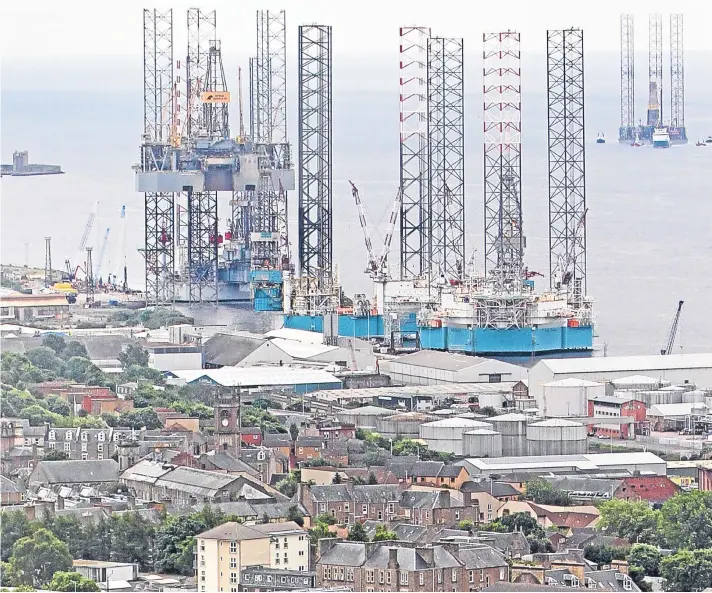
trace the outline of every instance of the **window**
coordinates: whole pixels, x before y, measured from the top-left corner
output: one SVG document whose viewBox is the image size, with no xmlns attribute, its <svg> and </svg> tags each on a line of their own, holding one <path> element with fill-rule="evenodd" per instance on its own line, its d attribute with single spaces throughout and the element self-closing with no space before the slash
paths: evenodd
<svg viewBox="0 0 712 593">
<path fill-rule="evenodd" d="M 276 558 L 275 559 L 275 564 L 278 565 L 280 564 L 280 558 L 278 557 Z"/>
<path fill-rule="evenodd" d="M 457 569 L 453 568 L 452 571 L 451 580 L 453 583 L 457 582 Z"/>
<path fill-rule="evenodd" d="M 265 459 L 265 455 L 264 451 L 259 451 L 257 455 L 257 458 L 259 461 L 263 461 Z"/>
<path fill-rule="evenodd" d="M 275 544 L 275 549 L 280 549 L 280 544 L 278 540 Z"/>
<path fill-rule="evenodd" d="M 71 443 L 65 442 L 64 445 L 64 451 L 67 452 L 71 451 Z"/>
<path fill-rule="evenodd" d="M 373 583 L 375 582 L 374 575 L 374 571 L 375 570 L 371 569 L 366 571 L 366 582 L 369 583 Z"/>
<path fill-rule="evenodd" d="M 345 502 L 344 505 L 344 510 L 345 512 L 349 512 L 350 510 L 350 504 L 347 502 Z"/>
<path fill-rule="evenodd" d="M 455 511 L 455 519 L 458 520 L 460 519 L 460 513 L 459 511 Z"/>
<path fill-rule="evenodd" d="M 626 576 L 624 576 L 623 585 L 624 589 L 628 591 L 632 590 L 632 582 L 630 578 Z"/>
<path fill-rule="evenodd" d="M 347 568 L 346 571 L 346 581 L 350 582 L 354 582 L 354 568 Z M 300 569 L 301 571 L 301 566 Z"/>
<path fill-rule="evenodd" d="M 88 453 L 85 452 L 81 454 L 81 459 L 83 460 L 87 460 L 88 458 Z"/>
<path fill-rule="evenodd" d="M 48 444 L 49 448 L 50 449 L 54 450 L 55 448 L 55 443 L 53 442 L 51 442 Z"/>
<path fill-rule="evenodd" d="M 325 513 L 327 510 L 327 504 L 325 503 L 319 503 L 319 512 L 321 513 Z"/>
<path fill-rule="evenodd" d="M 390 585 L 391 584 L 391 580 L 392 574 L 391 570 L 387 570 L 386 573 L 386 583 Z"/>
<path fill-rule="evenodd" d="M 97 451 L 102 452 L 103 452 L 103 443 L 98 443 L 97 447 Z"/>
<path fill-rule="evenodd" d="M 484 570 L 482 569 L 481 568 L 479 577 L 479 579 L 481 583 L 484 579 Z"/>
<path fill-rule="evenodd" d="M 231 541 L 230 544 L 230 553 L 235 554 L 233 553 L 237 553 L 237 542 L 235 541 Z"/>
<path fill-rule="evenodd" d="M 441 584 L 442 582 L 443 575 L 442 570 L 438 570 L 437 573 L 437 580 L 438 584 Z"/>
<path fill-rule="evenodd" d="M 65 440 L 70 441 L 72 440 L 72 431 L 66 431 L 65 434 Z"/>
<path fill-rule="evenodd" d="M 378 510 L 377 514 L 377 518 L 378 520 L 382 520 L 382 511 L 380 510 Z"/>
<path fill-rule="evenodd" d="M 388 512 L 389 514 L 393 514 L 395 511 L 395 504 L 393 503 L 389 503 L 388 506 Z"/>
<path fill-rule="evenodd" d="M 82 452 L 86 452 L 87 450 L 87 443 L 81 443 L 81 450 Z"/>
<path fill-rule="evenodd" d="M 299 536 L 299 541 L 304 541 L 304 536 Z"/>
<path fill-rule="evenodd" d="M 237 573 L 235 572 L 231 572 L 230 575 L 230 583 L 233 584 L 237 584 Z"/>
<path fill-rule="evenodd" d="M 384 572 L 385 571 L 381 570 L 379 572 L 379 582 L 380 584 L 384 584 Z"/>
<path fill-rule="evenodd" d="M 49 433 L 49 437 L 48 437 L 50 441 L 52 441 L 56 440 L 56 435 L 55 431 L 50 431 Z"/>
<path fill-rule="evenodd" d="M 486 577 L 486 587 L 489 587 L 490 585 L 490 578 L 488 574 Z"/>
<path fill-rule="evenodd" d="M 299 556 L 303 556 L 304 555 L 304 551 L 302 550 L 301 549 L 298 553 Z"/>
<path fill-rule="evenodd" d="M 82 431 L 81 434 L 81 440 L 84 441 L 88 441 L 88 433 L 84 431 Z"/>
<path fill-rule="evenodd" d="M 404 571 L 400 573 L 400 584 L 403 585 L 408 585 L 408 573 Z"/>
<path fill-rule="evenodd" d="M 301 456 L 303 453 L 303 447 L 299 447 L 298 451 Z"/>
<path fill-rule="evenodd" d="M 331 577 L 331 567 L 329 566 L 324 566 L 323 570 L 324 578 L 325 579 L 330 579 Z"/>
<path fill-rule="evenodd" d="M 470 583 L 474 583 L 474 571 L 470 570 L 469 572 L 468 581 Z"/>
<path fill-rule="evenodd" d="M 500 568 L 500 574 L 499 579 L 502 581 L 506 579 L 506 569 L 504 568 Z"/>
<path fill-rule="evenodd" d="M 362 504 L 362 513 L 363 515 L 367 515 L 368 511 L 368 505 L 364 504 L 363 506 Z"/>
<path fill-rule="evenodd" d="M 288 554 L 287 552 L 286 552 L 284 552 L 284 556 L 285 560 L 285 562 Z"/>
<path fill-rule="evenodd" d="M 430 518 L 430 511 L 428 510 L 426 510 L 426 520 L 429 520 Z"/>
<path fill-rule="evenodd" d="M 103 432 L 99 432 L 98 435 L 98 440 L 100 441 L 104 441 L 105 439 L 105 433 Z"/>
<path fill-rule="evenodd" d="M 237 559 L 231 557 L 229 567 L 232 569 L 236 569 L 237 567 Z"/>
<path fill-rule="evenodd" d="M 423 572 L 419 572 L 419 583 L 421 586 L 424 585 L 424 574 Z"/>
</svg>

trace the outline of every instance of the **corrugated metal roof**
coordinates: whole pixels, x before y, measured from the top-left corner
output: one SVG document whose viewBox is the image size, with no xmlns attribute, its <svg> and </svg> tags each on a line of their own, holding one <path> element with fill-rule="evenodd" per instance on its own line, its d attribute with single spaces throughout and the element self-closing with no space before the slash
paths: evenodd
<svg viewBox="0 0 712 593">
<path fill-rule="evenodd" d="M 499 383 L 448 383 L 435 385 L 419 386 L 383 387 L 365 388 L 341 390 L 321 390 L 311 395 L 323 401 L 353 399 L 372 399 L 376 397 L 415 395 L 445 396 L 450 395 L 462 395 L 482 393 L 511 393 L 514 382 L 503 382 Z"/>
<path fill-rule="evenodd" d="M 686 416 L 692 414 L 693 410 L 697 413 L 705 413 L 707 410 L 707 406 L 702 403 L 673 403 L 669 404 L 658 404 L 651 406 L 646 416 L 663 417 L 673 417 Z"/>
<path fill-rule="evenodd" d="M 618 378 L 611 381 L 616 385 L 636 385 L 640 384 L 642 385 L 649 384 L 659 384 L 659 379 L 653 377 L 642 375 L 632 375 L 626 377 Z"/>
<path fill-rule="evenodd" d="M 520 469 L 543 467 L 541 468 L 576 466 L 583 468 L 595 469 L 599 467 L 622 465 L 666 464 L 664 460 L 650 452 L 633 452 L 629 453 L 611 453 L 568 455 L 537 456 L 490 458 L 469 458 L 465 460 L 473 466 L 485 470 L 493 470 L 516 471 Z"/>
<path fill-rule="evenodd" d="M 455 417 L 457 418 L 449 418 L 432 422 L 426 423 L 427 426 L 432 427 L 444 428 L 447 427 L 463 427 L 482 428 L 490 428 L 491 424 L 465 418 Z"/>
<path fill-rule="evenodd" d="M 232 386 L 253 387 L 273 385 L 322 384 L 341 384 L 340 380 L 330 373 L 317 369 L 307 369 L 278 366 L 254 367 L 224 367 L 217 369 L 193 370 L 182 370 L 172 371 L 173 375 L 184 380 L 189 383 L 205 378 L 223 386 Z"/>
<path fill-rule="evenodd" d="M 268 339 L 280 338 L 288 340 L 293 340 L 309 344 L 323 344 L 323 336 L 321 333 L 289 328 L 282 328 L 270 331 L 264 334 L 264 337 Z"/>
<path fill-rule="evenodd" d="M 601 386 L 605 385 L 602 383 L 575 378 L 566 378 L 564 379 L 558 380 L 550 382 L 544 384 L 544 386 L 551 387 L 590 387 Z"/>
<path fill-rule="evenodd" d="M 560 418 L 553 418 L 533 423 L 529 426 L 544 427 L 576 427 L 583 426 L 583 424 L 579 422 L 572 421 Z"/>
<path fill-rule="evenodd" d="M 422 350 L 401 356 L 389 362 L 391 366 L 395 364 L 405 364 L 449 371 L 457 371 L 474 367 L 491 361 L 490 359 L 430 350 Z"/>
<path fill-rule="evenodd" d="M 275 338 L 269 341 L 292 358 L 305 359 L 312 357 L 321 355 L 335 350 L 339 350 L 339 346 L 331 346 L 319 343 L 314 343 L 304 342 L 291 339 Z"/>
<path fill-rule="evenodd" d="M 545 359 L 536 364 L 547 366 L 554 374 L 599 372 L 615 372 L 678 369 L 712 368 L 712 353 L 695 353 L 692 354 L 658 355 L 636 356 L 602 357 L 579 358 Z"/>
</svg>

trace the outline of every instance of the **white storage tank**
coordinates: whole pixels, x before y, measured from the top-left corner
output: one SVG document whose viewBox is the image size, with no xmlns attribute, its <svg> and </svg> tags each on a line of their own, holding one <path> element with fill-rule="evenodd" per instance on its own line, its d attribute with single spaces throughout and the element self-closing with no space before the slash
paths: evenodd
<svg viewBox="0 0 712 593">
<path fill-rule="evenodd" d="M 400 436 L 408 438 L 419 438 L 420 434 L 420 426 L 425 423 L 437 420 L 437 416 L 420 412 L 409 412 L 405 413 L 400 413 L 389 416 L 380 416 L 376 418 L 376 431 L 385 437 L 395 437 Z"/>
<path fill-rule="evenodd" d="M 452 453 L 456 455 L 463 455 L 462 446 L 462 438 L 464 433 L 471 430 L 480 429 L 492 429 L 492 424 L 465 418 L 450 418 L 427 423 L 420 426 L 420 438 L 426 441 L 430 449 L 435 451 Z"/>
<path fill-rule="evenodd" d="M 683 394 L 684 390 L 680 388 L 676 389 L 672 389 L 668 388 L 646 391 L 638 391 L 627 394 L 635 399 L 644 403 L 649 408 L 655 405 L 664 404 L 672 404 L 683 403 Z"/>
<path fill-rule="evenodd" d="M 560 418 L 553 418 L 529 424 L 527 430 L 528 454 L 534 456 L 584 454 L 587 452 L 587 427 L 582 423 Z"/>
<path fill-rule="evenodd" d="M 495 458 L 502 457 L 502 435 L 494 430 L 482 429 L 468 431 L 463 434 L 463 455 L 466 457 L 486 457 Z"/>
<path fill-rule="evenodd" d="M 527 431 L 527 424 L 531 417 L 521 413 L 510 413 L 489 418 L 488 421 L 492 423 L 493 429 L 502 435 L 502 456 L 507 457 L 527 455 L 527 443 L 526 439 Z"/>
<path fill-rule="evenodd" d="M 598 396 L 605 396 L 605 384 L 576 378 L 567 378 L 543 384 L 543 388 L 537 398 L 537 406 L 542 416 L 547 418 L 556 417 L 588 416 L 588 400 Z"/>
<path fill-rule="evenodd" d="M 670 381 L 663 381 L 657 378 L 641 375 L 631 375 L 631 376 L 614 379 L 610 381 L 610 383 L 614 390 L 652 391 L 670 385 Z"/>
<path fill-rule="evenodd" d="M 393 415 L 394 411 L 390 409 L 383 408 L 375 406 L 365 406 L 360 408 L 348 409 L 335 413 L 340 422 L 355 425 L 356 427 L 375 430 L 376 428 L 376 420 L 380 417 Z"/>
</svg>

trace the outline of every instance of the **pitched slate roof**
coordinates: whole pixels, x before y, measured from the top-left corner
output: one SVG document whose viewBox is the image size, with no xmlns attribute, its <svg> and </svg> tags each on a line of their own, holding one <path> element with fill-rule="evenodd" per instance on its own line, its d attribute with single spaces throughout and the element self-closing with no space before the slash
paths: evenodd
<svg viewBox="0 0 712 593">
<path fill-rule="evenodd" d="M 461 546 L 459 549 L 459 559 L 463 562 L 468 570 L 472 570 L 502 567 L 507 566 L 507 562 L 505 556 L 500 552 L 489 546 L 482 545 L 476 546 Z"/>
<path fill-rule="evenodd" d="M 205 361 L 210 364 L 222 366 L 234 366 L 240 362 L 259 347 L 266 342 L 266 340 L 254 337 L 242 336 L 229 334 L 217 333 L 212 336 L 205 342 L 203 346 Z"/>
<path fill-rule="evenodd" d="M 311 486 L 309 490 L 314 501 L 324 503 L 331 502 L 350 501 L 352 500 L 352 496 L 347 485 L 341 484 L 333 484 L 329 485 L 319 485 Z"/>
<path fill-rule="evenodd" d="M 53 461 L 39 461 L 33 473 L 46 479 L 48 484 L 72 484 L 117 482 L 119 478 L 119 464 L 111 458 L 103 460 L 75 460 Z"/>
<path fill-rule="evenodd" d="M 460 489 L 461 492 L 468 492 L 475 493 L 480 492 L 491 493 L 495 498 L 507 496 L 517 496 L 521 493 L 509 484 L 504 482 L 492 482 L 489 480 L 483 480 L 478 482 L 472 481 L 468 481 L 463 483 Z"/>
<path fill-rule="evenodd" d="M 225 451 L 214 451 L 201 456 L 201 460 L 204 458 L 209 461 L 219 469 L 231 472 L 244 472 L 253 475 L 260 475 L 252 467 L 243 461 L 236 458 Z"/>
<path fill-rule="evenodd" d="M 442 546 L 433 546 L 433 564 L 429 564 L 422 556 L 416 548 L 408 547 L 402 547 L 396 542 L 390 542 L 376 548 L 373 552 L 366 560 L 364 567 L 374 567 L 385 568 L 388 566 L 390 554 L 389 549 L 397 548 L 397 559 L 401 570 L 411 571 L 422 570 L 429 568 L 451 568 L 460 567 L 461 565 L 453 555 Z"/>
<path fill-rule="evenodd" d="M 246 526 L 235 522 L 228 522 L 197 535 L 196 537 L 206 539 L 218 539 L 243 540 L 262 539 L 267 537 L 271 534 L 291 533 L 296 532 L 304 533 L 304 530 L 291 520 L 287 522 L 262 524 Z"/>
<path fill-rule="evenodd" d="M 353 500 L 358 503 L 378 504 L 379 503 L 399 501 L 401 494 L 401 490 L 399 486 L 394 484 L 379 484 L 375 485 L 357 485 L 353 487 Z"/>
<path fill-rule="evenodd" d="M 329 565 L 356 566 L 362 566 L 366 560 L 366 546 L 362 543 L 343 541 L 345 542 L 338 542 L 321 556 L 319 563 Z"/>
</svg>

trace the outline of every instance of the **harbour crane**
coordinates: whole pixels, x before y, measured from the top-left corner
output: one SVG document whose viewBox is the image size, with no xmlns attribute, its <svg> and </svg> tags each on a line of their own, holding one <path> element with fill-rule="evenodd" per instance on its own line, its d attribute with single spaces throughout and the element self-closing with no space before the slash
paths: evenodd
<svg viewBox="0 0 712 593">
<path fill-rule="evenodd" d="M 79 251 L 82 255 L 85 251 L 87 242 L 91 233 L 92 228 L 98 212 L 99 202 L 98 199 L 95 203 L 94 209 L 92 211 L 89 215 L 79 246 Z"/>
<path fill-rule="evenodd" d="M 677 309 L 670 326 L 666 342 L 660 352 L 663 355 L 671 355 L 676 337 L 680 316 L 684 301 L 680 299 Z"/>
<path fill-rule="evenodd" d="M 107 246 L 110 232 L 110 227 L 107 227 L 101 244 L 97 263 L 96 268 L 96 276 L 101 280 L 101 269 Z"/>
</svg>

